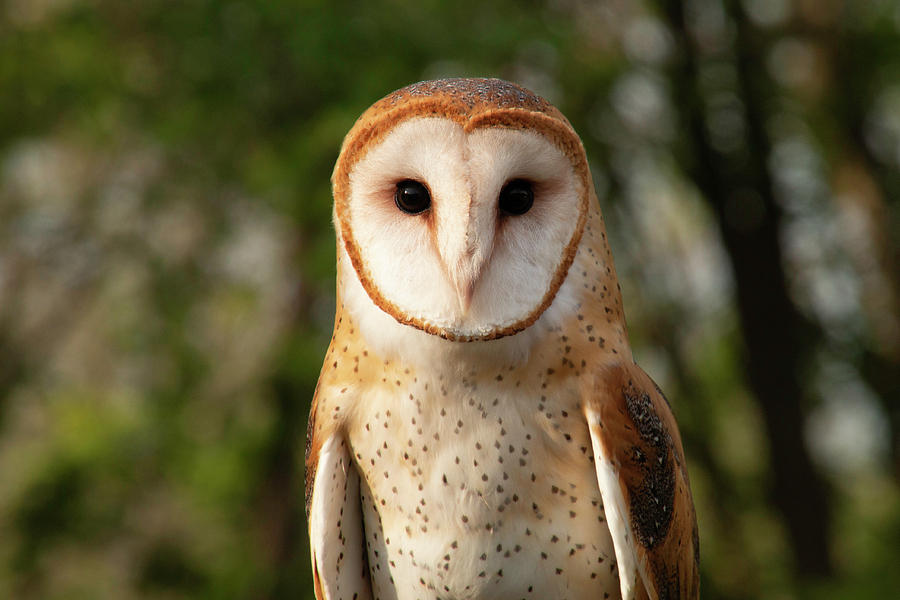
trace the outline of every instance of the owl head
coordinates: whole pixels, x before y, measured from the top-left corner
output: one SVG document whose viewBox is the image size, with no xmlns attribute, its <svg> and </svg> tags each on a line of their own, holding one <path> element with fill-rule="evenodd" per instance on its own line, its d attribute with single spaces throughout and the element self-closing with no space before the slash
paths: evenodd
<svg viewBox="0 0 900 600">
<path fill-rule="evenodd" d="M 333 174 L 334 218 L 338 237 L 340 297 L 356 314 L 376 310 L 403 326 L 454 342 L 488 341 L 516 334 L 534 325 L 559 298 L 585 229 L 594 196 L 587 161 L 580 139 L 562 114 L 545 100 L 518 85 L 496 79 L 447 79 L 417 83 L 394 92 L 368 108 L 346 136 Z"/>
</svg>

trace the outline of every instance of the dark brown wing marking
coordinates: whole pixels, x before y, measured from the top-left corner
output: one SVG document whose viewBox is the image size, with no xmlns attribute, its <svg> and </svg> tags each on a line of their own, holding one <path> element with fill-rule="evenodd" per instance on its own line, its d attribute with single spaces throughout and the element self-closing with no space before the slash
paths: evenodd
<svg viewBox="0 0 900 600">
<path fill-rule="evenodd" d="M 636 364 L 624 365 L 619 364 L 604 369 L 595 380 L 593 392 L 587 399 L 586 410 L 592 435 L 599 444 L 602 457 L 614 470 L 619 485 L 627 518 L 627 533 L 615 542 L 632 545 L 641 578 L 650 598 L 669 599 L 693 599 L 699 597 L 699 542 L 695 516 L 680 436 L 667 401 L 653 381 Z"/>
<path fill-rule="evenodd" d="M 639 435 L 638 443 L 631 442 L 627 450 L 627 457 L 632 467 L 632 480 L 628 484 L 629 505 L 632 527 L 638 541 L 647 549 L 651 549 L 666 537 L 671 525 L 675 491 L 675 474 L 673 441 L 654 407 L 650 396 L 645 390 L 638 389 L 630 379 L 625 387 L 621 390 L 627 414 Z"/>
</svg>

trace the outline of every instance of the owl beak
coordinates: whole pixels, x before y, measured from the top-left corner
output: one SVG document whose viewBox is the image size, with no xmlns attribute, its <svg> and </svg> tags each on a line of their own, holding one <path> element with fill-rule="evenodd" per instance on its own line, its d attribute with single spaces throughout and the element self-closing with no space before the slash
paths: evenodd
<svg viewBox="0 0 900 600">
<path fill-rule="evenodd" d="M 468 312 L 472 303 L 476 288 L 490 253 L 489 248 L 485 248 L 484 240 L 473 237 L 468 239 L 464 250 L 455 262 L 454 266 L 450 269 L 452 282 L 456 292 L 459 308 L 463 314 Z"/>
<path fill-rule="evenodd" d="M 463 279 L 455 282 L 454 281 L 456 290 L 459 307 L 464 314 L 468 312 L 474 294 L 475 286 L 475 280 L 473 279 L 469 280 Z"/>
<path fill-rule="evenodd" d="M 468 313 L 473 302 L 478 282 L 492 254 L 494 226 L 493 206 L 489 203 L 485 206 L 473 201 L 469 193 L 465 193 L 465 211 L 454 210 L 445 215 L 438 228 L 439 250 L 457 299 L 459 309 L 462 314 Z"/>
</svg>

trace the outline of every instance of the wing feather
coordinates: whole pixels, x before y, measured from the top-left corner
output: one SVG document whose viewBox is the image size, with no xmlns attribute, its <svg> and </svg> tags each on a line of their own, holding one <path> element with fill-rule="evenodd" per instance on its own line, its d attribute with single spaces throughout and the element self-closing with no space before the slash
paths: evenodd
<svg viewBox="0 0 900 600">
<path fill-rule="evenodd" d="M 346 442 L 340 434 L 334 433 L 318 448 L 314 438 L 311 445 L 314 468 L 308 471 L 308 479 L 313 483 L 308 488 L 308 515 L 311 557 L 315 592 L 317 600 L 368 600 L 372 598 L 370 578 L 366 556 L 365 534 L 360 501 L 359 477 Z"/>
<path fill-rule="evenodd" d="M 662 600 L 679 599 L 695 599 L 699 597 L 699 546 L 696 521 L 680 436 L 668 403 L 659 389 L 640 367 L 633 363 L 604 367 L 585 392 L 585 415 L 589 425 L 599 485 L 619 567 L 621 591 L 624 600 L 645 597 Z"/>
</svg>

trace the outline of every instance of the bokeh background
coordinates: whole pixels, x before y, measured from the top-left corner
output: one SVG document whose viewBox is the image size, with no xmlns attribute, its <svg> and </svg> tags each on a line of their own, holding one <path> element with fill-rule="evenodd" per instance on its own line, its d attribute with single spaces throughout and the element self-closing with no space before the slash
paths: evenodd
<svg viewBox="0 0 900 600">
<path fill-rule="evenodd" d="M 306 414 L 331 330 L 334 305 L 334 254 L 329 177 L 343 136 L 365 107 L 392 90 L 420 79 L 462 75 L 497 76 L 523 83 L 561 107 L 585 142 L 620 274 L 636 357 L 668 393 L 682 427 L 700 521 L 704 599 L 900 598 L 900 4 L 885 0 L 441 1 L 253 0 L 7 0 L 0 4 L 0 597 L 61 599 L 312 598 L 301 487 Z"/>
</svg>

